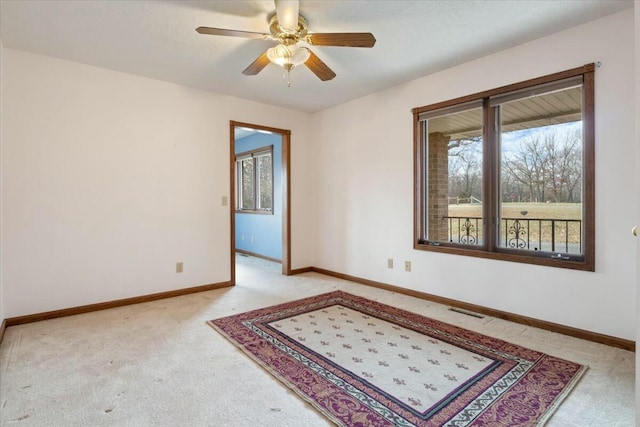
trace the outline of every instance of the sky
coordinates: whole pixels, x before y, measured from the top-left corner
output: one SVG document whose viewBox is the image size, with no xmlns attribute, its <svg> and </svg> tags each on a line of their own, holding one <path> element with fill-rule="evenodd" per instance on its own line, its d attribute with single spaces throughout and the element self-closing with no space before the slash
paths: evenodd
<svg viewBox="0 0 640 427">
<path fill-rule="evenodd" d="M 559 137 L 575 131 L 581 129 L 582 125 L 582 121 L 576 121 L 562 124 L 539 127 L 516 131 L 502 133 L 501 140 L 502 145 L 501 149 L 503 154 L 509 155 L 507 154 L 518 152 L 521 139 L 523 138 L 541 136 L 549 132 L 557 133 Z"/>
</svg>

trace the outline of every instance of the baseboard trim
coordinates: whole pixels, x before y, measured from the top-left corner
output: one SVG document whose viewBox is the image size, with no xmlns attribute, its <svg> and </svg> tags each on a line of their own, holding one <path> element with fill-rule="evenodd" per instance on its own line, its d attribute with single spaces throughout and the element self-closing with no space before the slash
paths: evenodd
<svg viewBox="0 0 640 427">
<path fill-rule="evenodd" d="M 0 324 L 0 344 L 2 343 L 5 333 L 7 325 L 6 319 L 3 319 L 1 323 Z"/>
<path fill-rule="evenodd" d="M 4 319 L 2 331 L 6 327 L 69 316 L 118 307 L 180 296 L 195 293 L 218 289 L 232 286 L 230 281 L 204 285 L 145 295 L 134 297 L 110 301 L 68 308 L 33 314 Z"/>
<path fill-rule="evenodd" d="M 315 272 L 369 286 L 411 296 L 454 307 L 517 323 L 542 329 L 622 349 L 635 352 L 636 344 L 634 341 L 624 339 L 563 325 L 516 314 L 456 300 L 409 289 L 403 288 L 397 286 L 353 276 L 311 266 L 310 270 Z"/>
<path fill-rule="evenodd" d="M 550 322 L 452 299 L 396 286 L 316 267 L 306 267 L 291 270 L 291 275 L 315 272 L 365 285 L 398 293 L 502 319 L 570 336 L 635 352 L 636 343 L 633 341 Z M 145 295 L 141 296 L 105 302 L 4 319 L 0 325 L 0 343 L 1 345 L 7 327 L 101 310 L 201 292 L 233 286 L 229 281 Z"/>
<path fill-rule="evenodd" d="M 314 268 L 315 267 L 303 267 L 305 268 L 292 269 L 289 274 L 290 275 L 294 275 L 306 273 L 315 271 Z"/>
<path fill-rule="evenodd" d="M 236 249 L 235 252 L 238 253 L 258 258 L 266 260 L 277 263 L 282 264 L 282 260 L 280 259 L 275 258 L 267 256 L 253 252 L 239 249 Z"/>
</svg>

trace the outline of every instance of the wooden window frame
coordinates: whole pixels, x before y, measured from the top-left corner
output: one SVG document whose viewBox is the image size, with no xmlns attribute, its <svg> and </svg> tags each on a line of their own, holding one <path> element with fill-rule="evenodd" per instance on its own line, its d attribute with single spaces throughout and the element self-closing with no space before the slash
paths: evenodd
<svg viewBox="0 0 640 427">
<path fill-rule="evenodd" d="M 414 147 L 414 232 L 413 249 L 459 255 L 587 271 L 595 271 L 595 119 L 594 84 L 595 64 L 591 63 L 584 66 L 442 102 L 412 109 L 413 117 Z M 489 108 L 489 98 L 578 76 L 583 76 L 582 128 L 583 132 L 583 200 L 584 244 L 583 256 L 579 259 L 568 260 L 550 257 L 546 254 L 536 254 L 499 247 L 496 241 L 497 236 L 495 224 L 498 217 L 498 186 L 497 147 L 495 143 L 496 133 L 492 126 L 485 126 L 495 122 L 494 108 Z M 459 245 L 431 244 L 424 240 L 427 209 L 425 201 L 425 177 L 428 171 L 428 167 L 420 123 L 420 114 L 451 107 L 479 100 L 483 101 L 483 185 L 484 199 L 489 201 L 483 205 L 483 217 L 491 223 L 486 227 L 485 242 L 482 246 L 466 247 Z"/>
<path fill-rule="evenodd" d="M 274 215 L 274 193 L 273 152 L 273 145 L 259 148 L 236 154 L 235 157 L 235 165 L 236 201 L 235 213 L 266 215 Z M 253 209 L 245 209 L 241 208 L 242 204 L 242 183 L 240 182 L 242 175 L 240 170 L 241 166 L 241 162 L 249 158 L 255 159 L 267 155 L 269 156 L 271 163 L 271 193 L 272 207 L 268 209 L 261 209 L 257 207 L 260 197 L 260 189 L 258 167 L 258 162 L 254 161 L 253 165 L 254 171 L 254 180 L 253 184 L 254 192 L 254 200 Z"/>
</svg>

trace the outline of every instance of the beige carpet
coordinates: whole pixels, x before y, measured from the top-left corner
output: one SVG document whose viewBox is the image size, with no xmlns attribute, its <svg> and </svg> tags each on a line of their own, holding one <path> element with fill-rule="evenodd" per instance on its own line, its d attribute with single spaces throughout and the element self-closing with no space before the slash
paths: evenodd
<svg viewBox="0 0 640 427">
<path fill-rule="evenodd" d="M 589 370 L 547 425 L 558 426 L 634 426 L 634 353 L 487 317 L 480 319 L 449 311 L 445 306 L 312 273 L 290 277 L 280 276 L 280 266 L 266 261 L 238 256 L 238 286 L 232 288 L 9 328 L 0 349 L 0 426 L 177 426 L 329 426 L 329 422 L 208 326 L 207 320 L 339 289 L 473 330 L 589 366 Z"/>
</svg>

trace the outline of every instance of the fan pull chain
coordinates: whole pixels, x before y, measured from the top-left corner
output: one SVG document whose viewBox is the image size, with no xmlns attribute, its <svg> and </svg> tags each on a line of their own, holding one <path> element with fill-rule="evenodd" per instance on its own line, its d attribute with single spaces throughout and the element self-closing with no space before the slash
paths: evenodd
<svg viewBox="0 0 640 427">
<path fill-rule="evenodd" d="M 287 87 L 291 87 L 290 77 L 290 73 L 291 69 L 286 69 L 286 73 L 284 77 L 287 83 Z"/>
<path fill-rule="evenodd" d="M 285 66 L 283 67 L 285 71 L 283 74 L 283 81 L 284 79 L 287 83 L 287 86 L 291 88 L 290 75 L 291 70 L 295 67 L 291 64 L 285 64 Z"/>
</svg>

